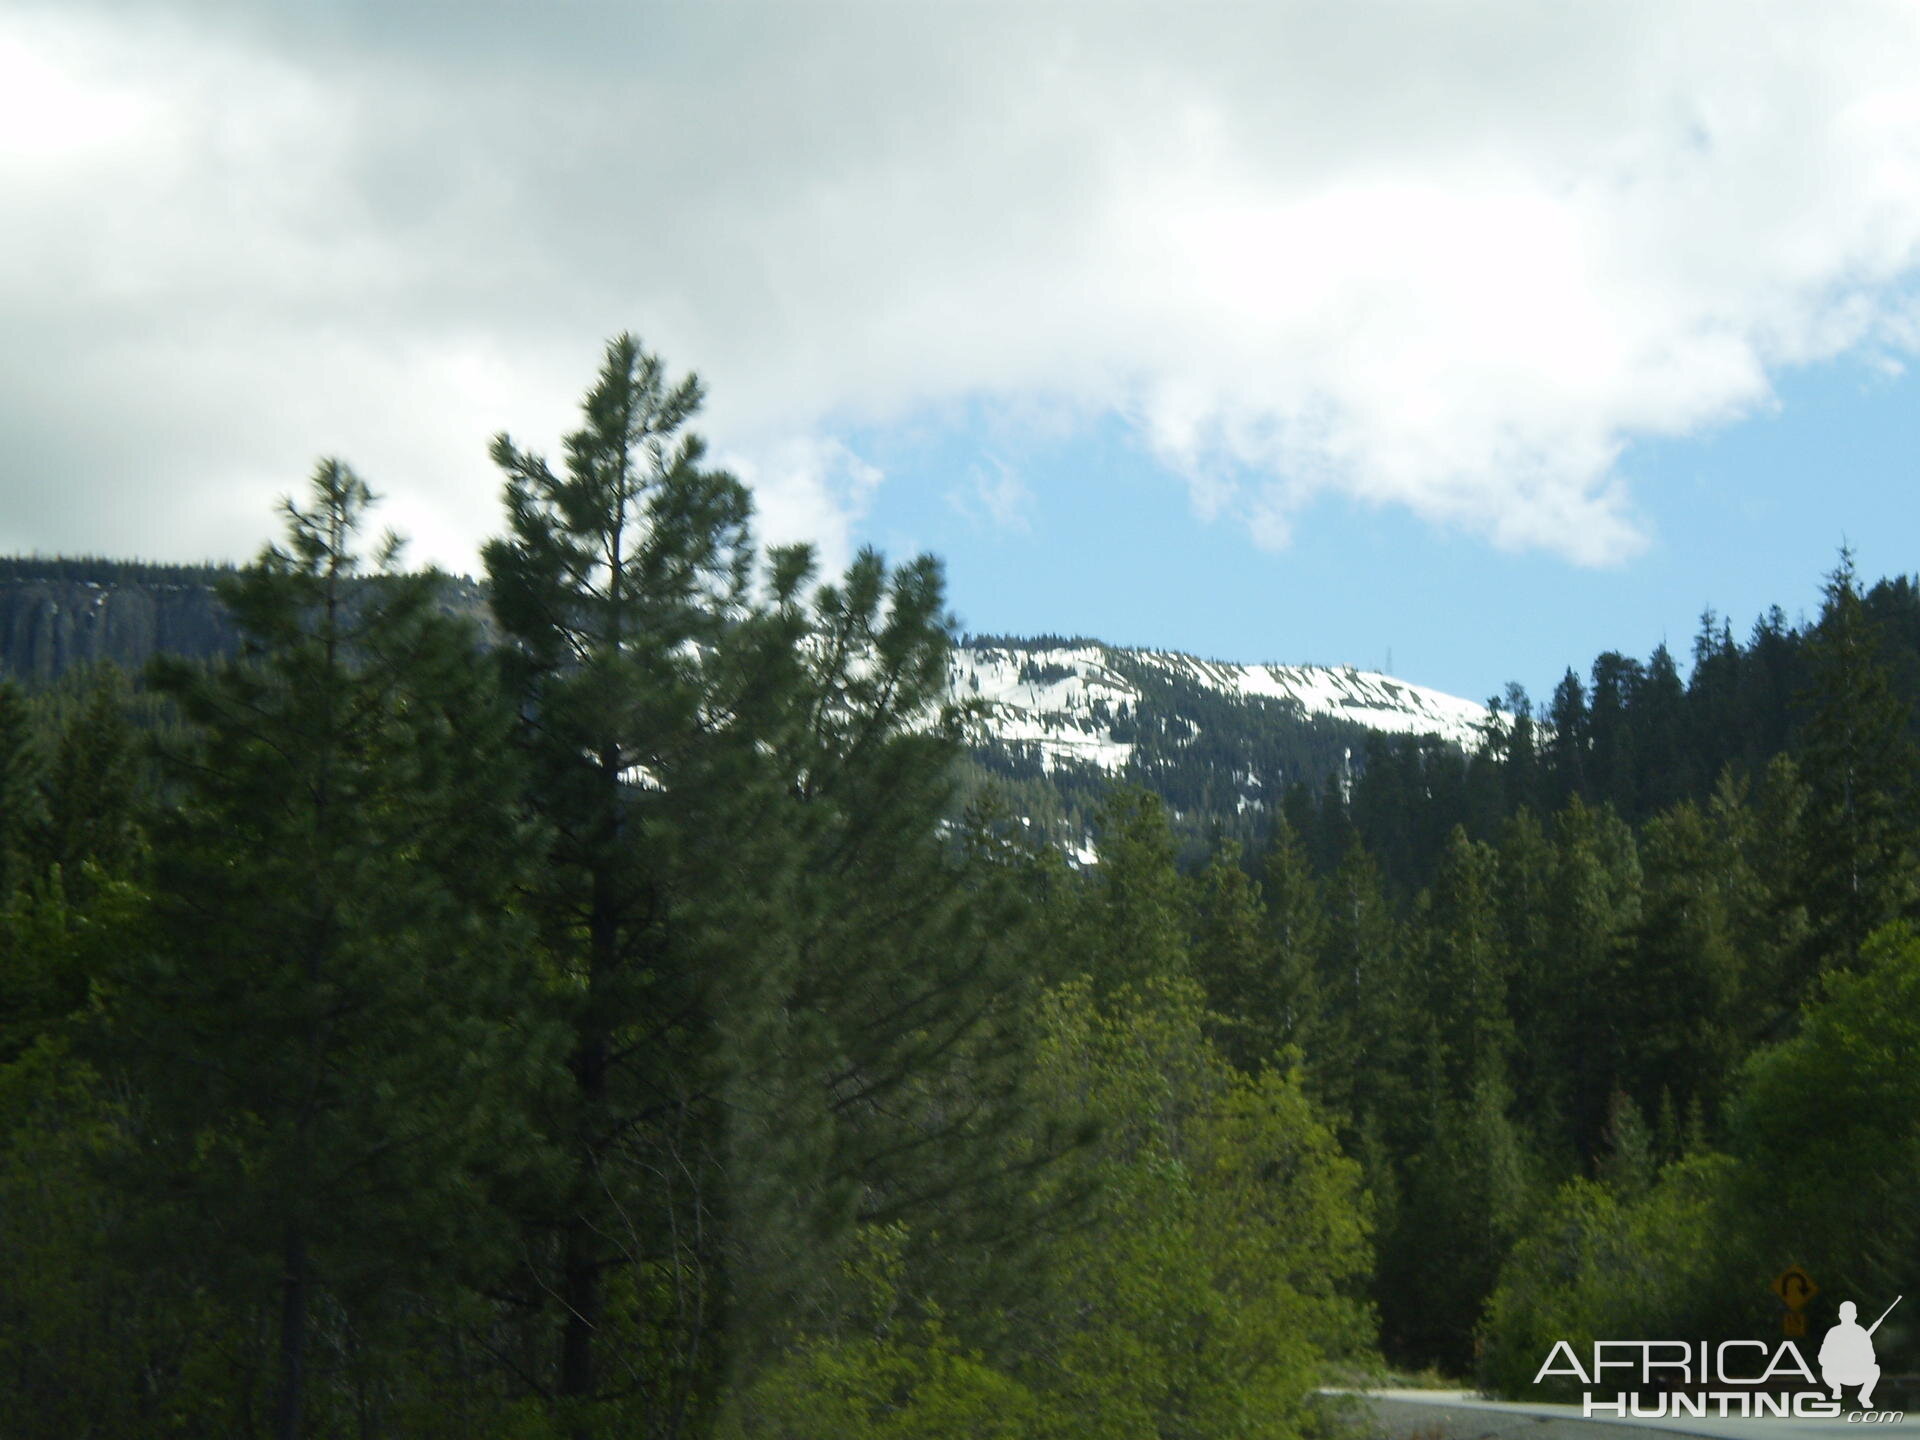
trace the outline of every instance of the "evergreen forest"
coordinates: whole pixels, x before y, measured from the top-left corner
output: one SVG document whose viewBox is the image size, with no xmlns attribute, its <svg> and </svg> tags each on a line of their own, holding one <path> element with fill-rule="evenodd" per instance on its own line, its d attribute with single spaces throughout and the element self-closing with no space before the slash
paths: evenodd
<svg viewBox="0 0 1920 1440">
<path fill-rule="evenodd" d="M 44 665 L 0 682 L 0 1389 L 18 1437 L 418 1437 L 422 1440 L 1279 1440 L 1344 1434 L 1355 1422 L 1323 1389 L 1412 1372 L 1524 1396 L 1555 1340 L 1778 1337 L 1770 1278 L 1796 1262 L 1816 1277 L 1815 1333 L 1845 1298 L 1873 1313 L 1920 1280 L 1919 591 L 1905 578 L 1866 584 L 1842 551 L 1813 620 L 1703 621 L 1686 678 L 1666 648 L 1569 671 L 1544 709 L 1512 689 L 1474 750 L 1387 738 L 1257 815 L 1195 824 L 1187 791 L 1082 785 L 1099 863 L 1081 867 L 1029 824 L 1039 778 L 982 769 L 978 704 L 947 690 L 954 631 L 937 560 L 864 554 L 830 575 L 807 548 L 760 545 L 746 487 L 710 463 L 693 428 L 703 391 L 625 335 L 612 342 L 557 458 L 494 438 L 504 513 L 484 555 L 484 621 L 467 581 L 408 569 L 367 481 L 324 460 L 253 564 L 214 570 L 222 635 L 125 669 Z M 1920 1370 L 1920 1333 L 1897 1310 L 1876 1338 L 1887 1375 Z"/>
</svg>

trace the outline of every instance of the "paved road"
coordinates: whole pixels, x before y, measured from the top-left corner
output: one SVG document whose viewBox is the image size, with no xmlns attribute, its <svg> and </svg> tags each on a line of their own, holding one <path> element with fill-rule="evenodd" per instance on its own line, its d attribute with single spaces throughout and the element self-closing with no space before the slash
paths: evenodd
<svg viewBox="0 0 1920 1440">
<path fill-rule="evenodd" d="M 1463 1391 L 1378 1390 L 1347 1392 L 1372 1411 L 1377 1433 L 1403 1440 L 1630 1440 L 1630 1432 L 1665 1440 L 1674 1434 L 1707 1437 L 1713 1440 L 1839 1440 L 1840 1436 L 1910 1440 L 1920 1437 L 1920 1415 L 1910 1411 L 1897 1423 L 1862 1424 L 1844 1419 L 1637 1418 L 1584 1417 L 1579 1406 L 1488 1401 Z"/>
</svg>

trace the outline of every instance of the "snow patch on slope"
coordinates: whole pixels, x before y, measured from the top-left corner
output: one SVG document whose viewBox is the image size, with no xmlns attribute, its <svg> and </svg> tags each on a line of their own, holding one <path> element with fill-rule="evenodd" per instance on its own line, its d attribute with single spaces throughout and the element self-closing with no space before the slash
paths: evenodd
<svg viewBox="0 0 1920 1440">
<path fill-rule="evenodd" d="M 991 739 L 1010 748 L 1032 747 L 1047 771 L 1063 764 L 1090 765 L 1112 774 L 1127 767 L 1135 747 L 1128 738 L 1140 718 L 1141 689 L 1115 662 L 1158 670 L 1173 678 L 1233 699 L 1279 701 L 1296 707 L 1304 716 L 1336 718 L 1384 733 L 1436 736 L 1470 750 L 1489 717 L 1483 705 L 1382 674 L 1349 667 L 1225 664 L 1174 652 L 1121 650 L 1089 643 L 1031 649 L 978 643 L 957 649 L 951 686 L 957 699 L 986 701 Z"/>
<path fill-rule="evenodd" d="M 989 705 L 989 730 L 995 740 L 1010 747 L 1028 745 L 1035 747 L 1048 771 L 1063 761 L 1091 765 L 1112 773 L 1123 769 L 1132 757 L 1133 744 L 1114 738 L 1113 725 L 1124 705 L 1130 712 L 1140 699 L 1135 688 L 1108 665 L 1104 647 L 1088 646 L 1032 651 L 966 646 L 956 652 L 952 689 L 959 700 L 978 698 Z"/>
</svg>

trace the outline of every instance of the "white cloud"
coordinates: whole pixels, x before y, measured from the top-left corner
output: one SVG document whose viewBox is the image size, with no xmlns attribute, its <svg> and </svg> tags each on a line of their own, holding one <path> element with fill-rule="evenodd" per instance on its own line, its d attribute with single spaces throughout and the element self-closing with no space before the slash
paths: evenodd
<svg viewBox="0 0 1920 1440">
<path fill-rule="evenodd" d="M 1031 534 L 1034 495 L 1022 476 L 1003 460 L 990 456 L 982 463 L 971 467 L 964 482 L 948 492 L 948 503 L 954 511 L 972 523 L 1011 533 Z"/>
<path fill-rule="evenodd" d="M 498 524 L 486 435 L 558 436 L 606 333 L 631 325 L 675 365 L 697 365 L 715 397 L 703 427 L 757 484 L 770 535 L 814 535 L 842 555 L 880 477 L 831 435 L 969 396 L 1124 415 L 1191 488 L 1197 512 L 1284 545 L 1320 494 L 1401 507 L 1500 544 L 1604 564 L 1645 542 L 1615 462 L 1636 437 L 1691 434 L 1773 403 L 1770 376 L 1855 348 L 1889 368 L 1919 349 L 1908 282 L 1920 255 L 1920 11 L 1902 3 L 1686 3 L 1108 7 L 683 7 L 470 5 L 451 17 L 378 5 L 234 7 L 180 3 L 12 11 L 0 23 L 0 432 L 13 463 L 0 545 L 188 555 L 249 549 L 317 452 L 342 452 L 396 499 L 389 518 L 454 564 Z"/>
<path fill-rule="evenodd" d="M 815 547 L 823 574 L 829 578 L 844 570 L 857 548 L 853 528 L 866 513 L 874 492 L 885 479 L 884 473 L 835 439 L 797 436 L 753 452 L 730 452 L 717 458 L 755 492 L 757 506 L 756 535 L 768 544 L 808 543 Z"/>
</svg>

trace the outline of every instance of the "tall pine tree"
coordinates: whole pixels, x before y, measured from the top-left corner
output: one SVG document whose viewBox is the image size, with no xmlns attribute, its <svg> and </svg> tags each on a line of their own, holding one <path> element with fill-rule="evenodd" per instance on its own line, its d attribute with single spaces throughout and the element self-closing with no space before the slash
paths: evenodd
<svg viewBox="0 0 1920 1440">
<path fill-rule="evenodd" d="M 1917 896 L 1912 842 L 1916 756 L 1906 706 L 1896 697 L 1879 650 L 1878 634 L 1863 604 L 1850 550 L 1842 550 L 1839 563 L 1826 579 L 1824 611 L 1806 646 L 1810 677 L 1799 699 L 1805 718 L 1799 745 L 1800 770 L 1809 788 L 1802 858 L 1802 880 L 1813 928 L 1809 967 L 1852 963 L 1865 937 L 1877 927 L 1910 911 Z"/>
<path fill-rule="evenodd" d="M 950 1243 L 975 1235 L 1007 1158 L 988 1153 L 1019 1112 L 1019 895 L 984 844 L 965 854 L 945 829 L 964 716 L 945 700 L 950 634 L 938 564 L 925 558 L 892 572 L 870 552 L 808 600 L 813 560 L 804 549 L 771 551 L 757 577 L 748 494 L 686 429 L 702 398 L 695 378 L 670 383 L 659 360 L 626 335 L 611 343 L 560 470 L 501 435 L 492 452 L 505 474 L 509 532 L 484 552 L 531 765 L 529 800 L 555 839 L 528 897 L 548 955 L 550 1004 L 570 1037 L 566 1084 L 547 1122 L 566 1159 L 560 1187 L 531 1211 L 526 1313 L 542 1317 L 553 1358 L 543 1381 L 569 1433 L 699 1434 L 713 1422 L 726 1390 L 852 1228 L 940 1216 Z"/>
<path fill-rule="evenodd" d="M 287 538 L 220 589 L 243 637 L 242 654 L 212 671 L 157 661 L 153 679 L 179 706 L 186 736 L 163 757 L 176 804 L 159 828 L 151 917 L 111 985 L 100 1061 L 132 1081 L 148 1143 L 139 1192 L 157 1198 L 148 1245 L 275 1334 L 272 1433 L 286 1440 L 309 1431 L 315 1348 L 365 1328 L 404 1294 L 457 1274 L 490 1234 L 480 1175 L 502 1155 L 531 1152 L 523 1105 L 544 1051 L 538 1029 L 517 1018 L 529 954 L 505 908 L 529 838 L 517 819 L 507 713 L 470 625 L 442 615 L 434 577 L 392 573 L 398 545 L 390 536 L 369 576 L 356 544 L 372 495 L 347 467 L 329 460 L 317 470 L 307 505 L 286 503 Z M 228 1398 L 235 1429 L 249 1428 L 244 1394 Z"/>
</svg>

